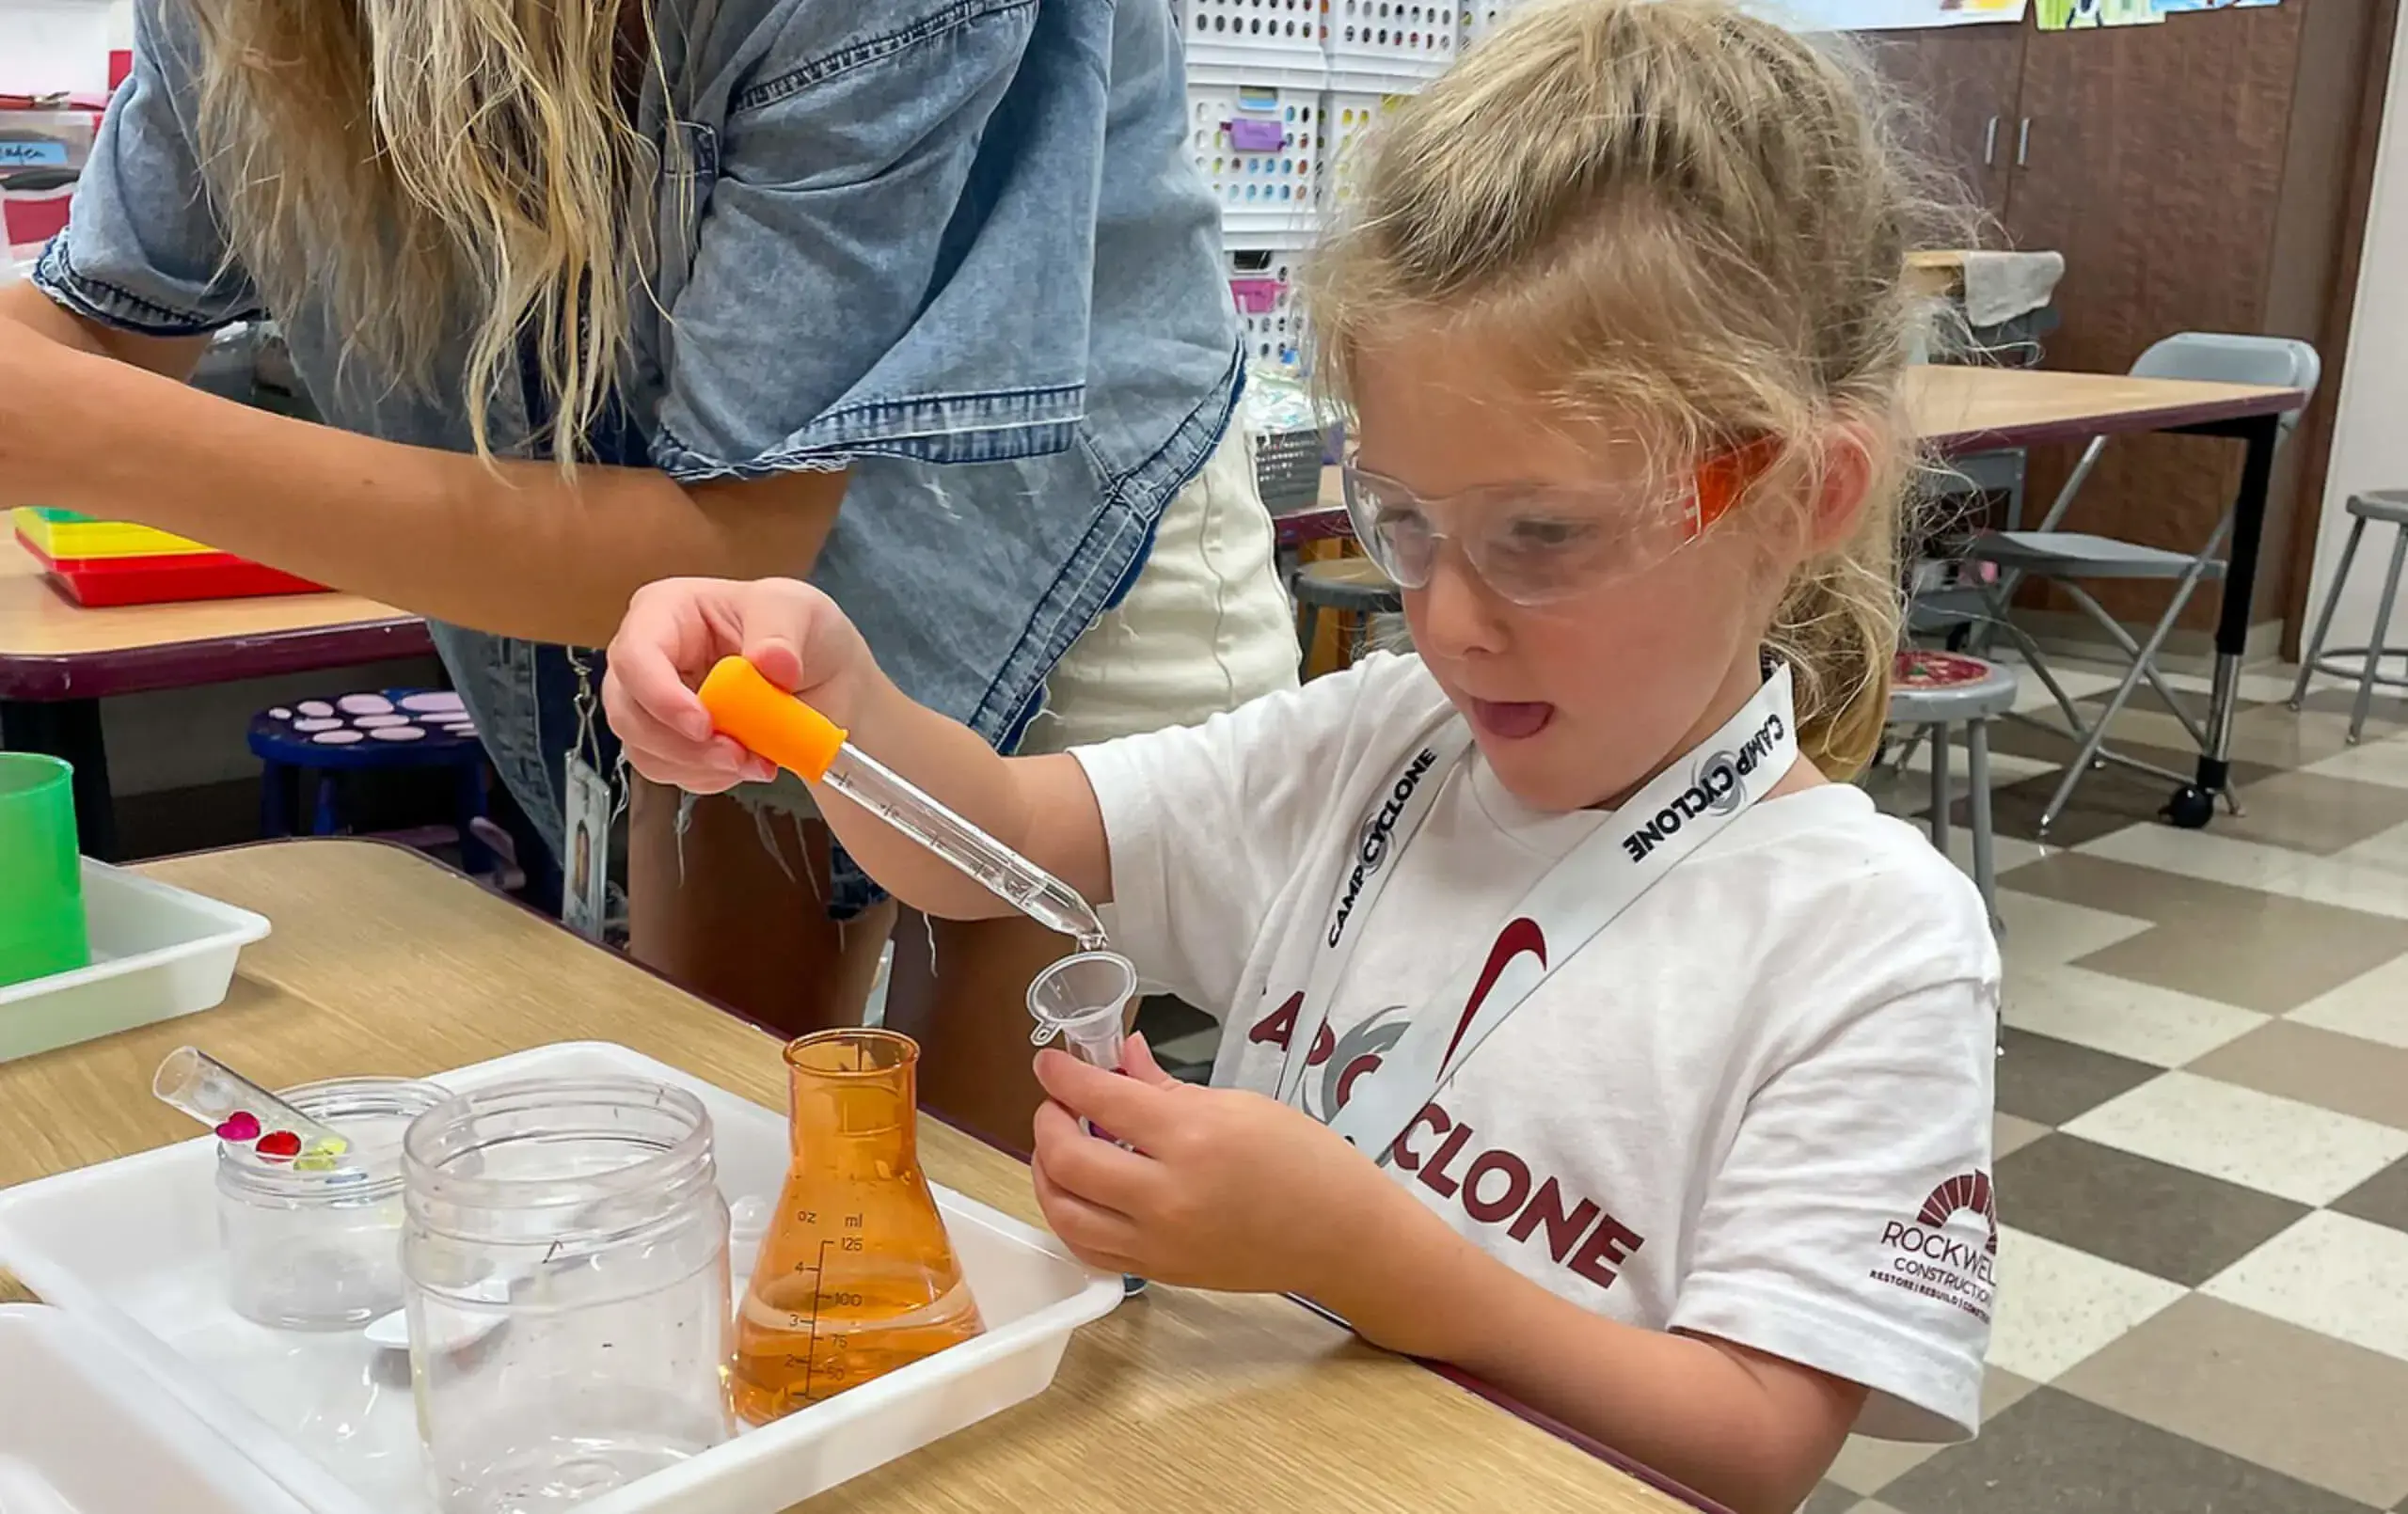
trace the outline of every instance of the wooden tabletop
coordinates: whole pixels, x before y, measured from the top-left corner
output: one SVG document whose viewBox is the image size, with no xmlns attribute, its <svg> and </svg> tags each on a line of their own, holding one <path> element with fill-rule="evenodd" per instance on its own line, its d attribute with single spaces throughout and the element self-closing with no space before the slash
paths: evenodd
<svg viewBox="0 0 2408 1514">
<path fill-rule="evenodd" d="M 811 1503 L 812 1514 L 935 1514 L 1041 1506 L 1055 1514 L 1156 1514 L 1160 1511 L 1579 1510 L 1586 1514 L 1678 1514 L 1691 1506 L 1408 1362 L 1375 1351 L 1284 1298 L 1198 1293 L 1158 1285 L 1075 1336 L 1052 1390 Z M 558 1040 L 620 1042 L 774 1109 L 784 1105 L 777 1041 L 410 852 L 368 843 L 298 841 L 150 863 L 143 872 L 267 915 L 275 934 L 246 952 L 232 994 L 219 1010 L 0 1066 L 0 1187 L 191 1137 L 190 1122 L 148 1096 L 149 1078 L 166 1050 L 194 1043 L 275 1086 L 341 1074 L 427 1075 Z M 1035 1223 L 1038 1218 L 1023 1166 L 935 1121 L 923 1122 L 924 1159 L 935 1180 Z"/>
<path fill-rule="evenodd" d="M 2305 404 L 2306 396 L 2297 389 L 2036 370 L 1931 365 L 1911 369 L 1906 397 L 1918 439 L 1942 454 L 2071 440 L 2111 434 L 2174 429 L 2281 413 Z"/>
<path fill-rule="evenodd" d="M 423 621 L 383 604 L 345 594 L 323 593 L 107 608 L 80 608 L 50 585 L 30 554 L 0 519 L 0 699 L 37 701 L 93 698 L 420 654 L 433 647 Z"/>
</svg>

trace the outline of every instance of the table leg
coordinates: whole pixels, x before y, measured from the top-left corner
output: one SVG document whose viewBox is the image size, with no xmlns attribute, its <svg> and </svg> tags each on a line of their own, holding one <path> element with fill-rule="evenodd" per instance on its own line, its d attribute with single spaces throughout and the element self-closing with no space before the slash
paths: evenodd
<svg viewBox="0 0 2408 1514">
<path fill-rule="evenodd" d="M 2181 828 L 2201 828 L 2211 820 L 2217 795 L 2230 795 L 2229 748 L 2238 698 L 2238 686 L 2249 627 L 2273 459 L 2279 438 L 2279 417 L 2270 415 L 2249 418 L 2239 429 L 2248 448 L 2236 499 L 2234 528 L 2215 639 L 2215 655 L 2205 747 L 2198 761 L 2194 782 L 2176 789 L 2162 813 L 2173 824 Z"/>
<path fill-rule="evenodd" d="M 46 754 L 68 761 L 74 767 L 73 795 L 81 851 L 103 860 L 115 860 L 117 844 L 113 806 L 100 704 L 95 699 L 51 702 L 0 701 L 0 749 Z"/>
</svg>

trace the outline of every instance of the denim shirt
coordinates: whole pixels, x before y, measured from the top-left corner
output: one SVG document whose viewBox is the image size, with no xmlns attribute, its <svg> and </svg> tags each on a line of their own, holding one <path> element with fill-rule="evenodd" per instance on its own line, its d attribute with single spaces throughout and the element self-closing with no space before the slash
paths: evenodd
<svg viewBox="0 0 2408 1514">
<path fill-rule="evenodd" d="M 647 70 L 636 124 L 657 143 L 681 134 L 683 169 L 657 186 L 657 306 L 640 304 L 623 396 L 637 457 L 685 481 L 850 466 L 852 480 L 812 577 L 853 615 L 886 669 L 911 695 L 1008 748 L 1036 710 L 1052 666 L 1136 576 L 1162 509 L 1218 444 L 1243 378 L 1235 324 L 1217 250 L 1217 210 L 1180 149 L 1185 105 L 1177 31 L 1162 0 L 911 0 L 865 7 L 840 0 L 656 0 L 654 24 L 667 86 Z M 70 227 L 45 250 L 35 278 L 53 298 L 87 318 L 150 335 L 198 334 L 266 312 L 223 235 L 196 165 L 197 44 L 176 0 L 139 0 L 135 72 L 117 96 L 73 199 Z M 569 740 L 534 647 L 441 625 L 437 640 L 513 792 L 559 846 L 561 755 Z M 334 425 L 399 441 L 468 450 L 467 414 L 343 357 L 326 308 L 275 311 L 318 408 Z M 497 450 L 525 453 L 531 427 L 525 396 L 503 394 L 490 418 Z"/>
</svg>

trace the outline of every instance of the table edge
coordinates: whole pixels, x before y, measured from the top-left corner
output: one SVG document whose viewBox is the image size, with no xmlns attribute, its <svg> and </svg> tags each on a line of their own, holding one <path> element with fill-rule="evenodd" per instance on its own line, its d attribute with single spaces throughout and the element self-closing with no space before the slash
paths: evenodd
<svg viewBox="0 0 2408 1514">
<path fill-rule="evenodd" d="M 1411 1364 L 1656 1490 L 1703 1514 L 1733 1514 L 1729 1509 L 1631 1457 L 1527 1405 L 1476 1376 L 1444 1364 L 1408 1357 Z M 375 837 L 288 837 L 267 839 L 148 859 L 130 866 L 268 848 L 301 845 L 357 845 L 398 851 L 434 871 L 481 888 L 476 879 L 448 862 L 397 842 Z M 611 953 L 616 959 L 670 988 L 776 1039 L 780 1033 L 705 994 L 696 992 L 626 954 Z M 607 950 L 559 921 L 509 895 L 483 890 L 496 901 L 515 908 L 590 950 Z M 1025 1166 L 1027 1156 L 925 1109 L 921 1116 L 936 1122 Z M 1305 1299 L 1284 1293 L 1281 1297 L 1303 1313 L 1346 1328 L 1344 1320 Z"/>
<path fill-rule="evenodd" d="M 1956 456 L 1973 451 L 2075 441 L 2113 434 L 2168 431 L 2280 414 L 2304 407 L 2309 401 L 2305 390 L 2270 387 L 2258 392 L 2175 404 L 2088 413 L 2057 420 L 1937 433 L 1918 439 L 1940 457 Z"/>
<path fill-rule="evenodd" d="M 85 653 L 0 654 L 0 699 L 36 703 L 93 699 L 211 684 L 427 654 L 436 649 L 425 620 L 398 614 L 389 618 Z"/>
</svg>

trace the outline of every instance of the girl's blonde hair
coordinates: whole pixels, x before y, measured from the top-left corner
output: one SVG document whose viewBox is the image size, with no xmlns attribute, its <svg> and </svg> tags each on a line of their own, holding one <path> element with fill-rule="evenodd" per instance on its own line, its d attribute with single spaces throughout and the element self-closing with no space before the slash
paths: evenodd
<svg viewBox="0 0 2408 1514">
<path fill-rule="evenodd" d="M 1524 14 L 1381 124 L 1357 169 L 1355 203 L 1308 271 L 1308 307 L 1323 376 L 1347 392 L 1369 339 L 1403 322 L 1470 327 L 1508 341 L 1538 395 L 1566 415 L 1634 422 L 1676 467 L 1745 447 L 1764 459 L 1750 498 L 1810 498 L 1845 431 L 1873 439 L 1876 478 L 1849 539 L 1802 564 L 1782 591 L 1768 641 L 1794 669 L 1803 747 L 1830 772 L 1853 774 L 1878 742 L 1899 624 L 1898 544 L 1914 449 L 1900 394 L 1919 312 L 1901 277 L 1933 199 L 1891 132 L 1882 92 L 1859 64 L 1718 0 L 1554 0 Z"/>
<path fill-rule="evenodd" d="M 652 214 L 643 201 L 661 156 L 626 120 L 615 96 L 620 8 L 604 0 L 185 0 L 199 41 L 198 161 L 230 250 L 274 313 L 320 300 L 346 359 L 367 358 L 410 391 L 464 404 L 479 455 L 490 457 L 489 410 L 503 386 L 519 381 L 521 333 L 531 341 L 552 418 L 548 447 L 566 470 L 605 405 L 627 358 L 631 313 L 645 286 Z M 437 359 L 459 331 L 467 332 L 465 371 L 436 371 Z"/>
</svg>

